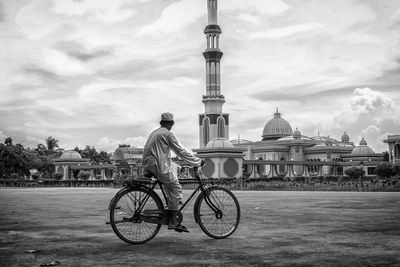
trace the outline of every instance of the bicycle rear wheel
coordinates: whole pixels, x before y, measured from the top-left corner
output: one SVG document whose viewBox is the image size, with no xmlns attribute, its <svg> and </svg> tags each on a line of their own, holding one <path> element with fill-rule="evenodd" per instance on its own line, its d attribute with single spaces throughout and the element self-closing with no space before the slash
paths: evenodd
<svg viewBox="0 0 400 267">
<path fill-rule="evenodd" d="M 216 239 L 222 239 L 227 237 L 234 233 L 238 226 L 240 221 L 240 207 L 237 199 L 231 191 L 225 188 L 219 187 L 212 187 L 208 189 L 208 194 L 203 193 L 198 197 L 197 204 L 195 207 L 195 217 L 202 231 L 209 236 Z M 212 207 L 213 205 L 217 210 L 216 212 Z"/>
<path fill-rule="evenodd" d="M 148 189 L 140 187 L 136 187 L 134 188 L 128 188 L 117 195 L 110 208 L 110 221 L 112 228 L 118 237 L 124 241 L 131 244 L 142 244 L 149 241 L 156 236 L 160 229 L 161 224 L 155 224 L 146 222 L 142 220 L 142 215 L 144 210 L 162 210 L 163 208 L 162 202 L 156 194 Z M 137 210 L 141 204 L 148 198 L 141 211 L 141 213 L 137 212 Z"/>
</svg>

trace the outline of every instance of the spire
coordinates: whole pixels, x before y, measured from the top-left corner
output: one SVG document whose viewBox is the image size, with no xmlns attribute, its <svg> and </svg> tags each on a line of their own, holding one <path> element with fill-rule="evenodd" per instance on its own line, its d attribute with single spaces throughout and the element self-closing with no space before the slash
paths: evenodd
<svg viewBox="0 0 400 267">
<path fill-rule="evenodd" d="M 365 139 L 364 138 L 363 136 L 359 144 L 359 145 L 363 145 L 367 146 L 367 143 Z"/>
<path fill-rule="evenodd" d="M 205 107 L 205 112 L 199 115 L 200 133 L 200 148 L 204 147 L 210 139 L 221 137 L 229 139 L 229 114 L 222 112 L 222 107 L 225 102 L 225 99 L 221 92 L 220 61 L 223 55 L 223 54 L 219 46 L 219 36 L 222 32 L 220 27 L 218 24 L 218 0 L 207 0 L 207 24 L 204 30 L 204 34 L 206 35 L 206 48 L 203 54 L 206 62 L 206 94 L 201 97 Z"/>
<path fill-rule="evenodd" d="M 281 113 L 279 113 L 278 108 L 277 106 L 276 111 L 274 114 L 274 117 L 277 118 L 281 117 Z"/>
</svg>

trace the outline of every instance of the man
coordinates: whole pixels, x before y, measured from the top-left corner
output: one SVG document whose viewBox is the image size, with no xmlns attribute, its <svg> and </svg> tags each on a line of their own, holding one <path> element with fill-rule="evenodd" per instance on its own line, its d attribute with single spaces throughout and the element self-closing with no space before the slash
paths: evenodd
<svg viewBox="0 0 400 267">
<path fill-rule="evenodd" d="M 179 201 L 182 199 L 182 188 L 178 179 L 178 165 L 171 160 L 171 150 L 179 157 L 192 165 L 199 167 L 203 165 L 203 161 L 199 158 L 195 156 L 183 147 L 176 138 L 174 134 L 170 131 L 174 123 L 174 118 L 172 113 L 161 113 L 161 119 L 160 123 L 161 127 L 153 131 L 149 136 L 144 147 L 143 162 L 143 166 L 144 176 L 148 177 L 154 175 L 163 185 L 166 192 L 168 203 L 169 222 L 168 227 L 169 230 L 175 230 L 179 232 L 189 232 L 186 227 L 178 223 L 177 218 Z"/>
</svg>

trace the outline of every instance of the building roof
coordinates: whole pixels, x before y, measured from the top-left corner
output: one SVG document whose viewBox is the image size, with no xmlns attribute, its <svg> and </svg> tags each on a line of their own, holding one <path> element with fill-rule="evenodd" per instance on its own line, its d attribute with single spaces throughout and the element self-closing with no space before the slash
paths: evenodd
<svg viewBox="0 0 400 267">
<path fill-rule="evenodd" d="M 341 138 L 341 141 L 344 142 L 349 142 L 350 140 L 349 135 L 345 132 L 347 131 L 345 131 Z"/>
<path fill-rule="evenodd" d="M 242 139 L 240 138 L 238 139 L 230 140 L 230 142 L 234 145 L 249 144 L 254 143 L 246 139 Z"/>
<path fill-rule="evenodd" d="M 367 143 L 364 138 L 362 138 L 359 144 L 359 146 L 355 147 L 351 153 L 353 155 L 360 155 L 375 154 L 375 153 L 367 144 Z"/>
<path fill-rule="evenodd" d="M 127 146 L 120 146 L 114 151 L 113 156 L 113 160 L 126 161 L 126 160 L 135 159 L 141 159 L 144 151 L 144 148 L 140 148 Z"/>
<path fill-rule="evenodd" d="M 67 151 L 66 151 L 61 155 L 60 159 L 67 160 L 81 160 L 82 158 L 80 154 L 77 151 L 71 150 Z"/>
<path fill-rule="evenodd" d="M 233 144 L 231 142 L 224 138 L 215 138 L 211 140 L 207 143 L 207 144 L 205 148 L 208 149 L 225 148 L 223 149 L 230 148 L 234 148 Z"/>
<path fill-rule="evenodd" d="M 292 135 L 293 133 L 292 127 L 290 126 L 289 122 L 282 118 L 281 115 L 277 109 L 275 113 L 274 112 L 274 117 L 268 121 L 264 127 L 262 135 L 262 140 L 272 140 L 280 138 L 285 136 Z"/>
<path fill-rule="evenodd" d="M 395 141 L 399 142 L 400 140 L 400 135 L 388 135 L 387 139 L 382 141 L 386 143 L 397 142 Z"/>
</svg>

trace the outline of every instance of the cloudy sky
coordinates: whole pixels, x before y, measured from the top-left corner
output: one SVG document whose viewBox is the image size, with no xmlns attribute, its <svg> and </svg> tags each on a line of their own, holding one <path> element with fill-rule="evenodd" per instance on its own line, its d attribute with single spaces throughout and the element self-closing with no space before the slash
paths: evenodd
<svg viewBox="0 0 400 267">
<path fill-rule="evenodd" d="M 112 151 L 121 143 L 142 147 L 150 131 L 158 126 L 160 112 L 168 111 L 174 113 L 177 121 L 173 130 L 182 143 L 189 148 L 198 148 L 198 114 L 205 110 L 200 98 L 205 92 L 205 65 L 202 53 L 205 48 L 206 0 L 34 0 L 0 0 L 0 140 L 8 136 L 28 147 L 35 147 L 48 136 L 54 136 L 63 148 L 72 149 L 76 146 L 93 145 L 98 150 Z M 230 113 L 230 139 L 243 138 L 255 141 L 260 140 L 264 126 L 278 107 L 283 117 L 307 136 L 324 135 L 339 139 L 345 130 L 357 145 L 363 136 L 376 152 L 386 151 L 388 146 L 381 141 L 389 134 L 400 134 L 400 1 L 396 0 L 331 0 L 219 0 L 219 21 L 222 31 L 220 46 L 224 54 L 221 65 L 222 92 L 226 99 L 224 111 Z"/>
</svg>

